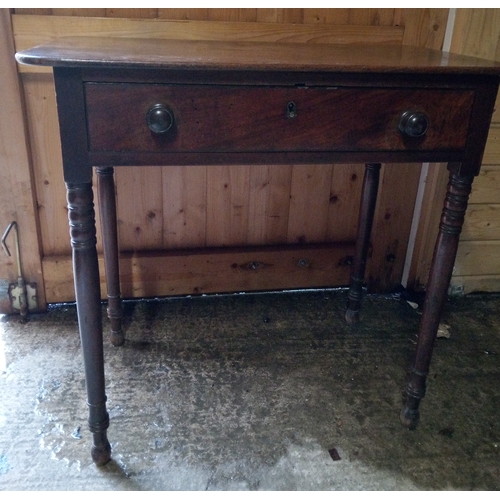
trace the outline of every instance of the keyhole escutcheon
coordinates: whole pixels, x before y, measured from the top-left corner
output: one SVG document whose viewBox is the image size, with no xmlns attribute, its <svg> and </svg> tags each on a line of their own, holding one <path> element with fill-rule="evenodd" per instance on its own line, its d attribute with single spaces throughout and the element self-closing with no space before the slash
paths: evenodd
<svg viewBox="0 0 500 500">
<path fill-rule="evenodd" d="M 297 115 L 297 110 L 295 102 L 292 101 L 287 104 L 287 118 L 295 118 Z"/>
</svg>

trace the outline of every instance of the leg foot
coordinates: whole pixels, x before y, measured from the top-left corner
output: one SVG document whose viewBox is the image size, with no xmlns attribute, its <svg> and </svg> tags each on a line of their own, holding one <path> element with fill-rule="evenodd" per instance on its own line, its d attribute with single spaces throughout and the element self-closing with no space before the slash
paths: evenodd
<svg viewBox="0 0 500 500">
<path fill-rule="evenodd" d="M 92 459 L 97 466 L 103 466 L 107 464 L 111 459 L 111 447 L 104 433 L 104 438 L 106 441 L 106 443 L 98 445 L 100 446 L 93 445 L 91 449 L 91 455 Z"/>
<path fill-rule="evenodd" d="M 113 346 L 120 346 L 124 344 L 125 338 L 124 332 L 122 326 L 122 319 L 121 302 L 120 297 L 113 297 L 108 295 L 108 303 L 107 314 L 110 321 L 110 340 Z"/>
<path fill-rule="evenodd" d="M 409 430 L 414 430 L 417 426 L 419 421 L 420 415 L 418 408 L 421 399 L 412 398 L 411 396 L 407 396 L 406 402 L 400 413 L 400 420 L 402 425 Z"/>
<path fill-rule="evenodd" d="M 113 329 L 111 329 L 110 336 L 110 340 L 112 345 L 117 347 L 123 345 L 125 340 L 125 338 L 124 334 L 122 330 L 118 331 L 113 331 Z"/>
<path fill-rule="evenodd" d="M 347 324 L 355 324 L 359 322 L 359 310 L 355 310 L 348 308 L 346 311 L 345 315 L 345 319 Z"/>
</svg>

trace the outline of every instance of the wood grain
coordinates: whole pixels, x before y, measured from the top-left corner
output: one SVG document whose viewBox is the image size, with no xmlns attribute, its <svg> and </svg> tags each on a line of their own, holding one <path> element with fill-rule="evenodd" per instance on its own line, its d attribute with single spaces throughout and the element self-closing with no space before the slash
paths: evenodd
<svg viewBox="0 0 500 500">
<path fill-rule="evenodd" d="M 250 170 L 248 244 L 253 245 L 263 244 L 267 245 L 282 244 L 287 241 L 290 201 L 290 196 L 293 167 L 288 165 L 264 165 L 262 166 L 252 166 Z"/>
<path fill-rule="evenodd" d="M 325 241 L 327 232 L 329 199 L 333 165 L 294 165 L 292 173 L 287 243 L 316 243 Z"/>
<path fill-rule="evenodd" d="M 500 203 L 491 204 L 489 203 L 482 203 L 480 204 L 470 204 L 467 211 L 467 215 L 461 236 L 461 241 L 480 240 L 484 241 L 491 240 L 500 240 Z"/>
<path fill-rule="evenodd" d="M 362 42 L 377 44 L 400 44 L 403 37 L 403 28 L 388 26 L 362 26 L 311 24 L 294 25 L 283 23 L 193 21 L 110 18 L 67 16 L 42 16 L 13 14 L 12 19 L 16 49 L 18 51 L 49 42 L 55 38 L 82 35 L 86 37 L 104 37 L 163 39 L 247 41 L 298 43 L 326 43 L 349 44 Z M 18 67 L 21 72 L 49 71 L 37 66 Z"/>
<path fill-rule="evenodd" d="M 53 78 L 49 75 L 30 74 L 24 76 L 24 94 L 26 105 L 26 114 L 29 126 L 30 140 L 33 162 L 33 172 L 36 189 L 36 195 L 43 254 L 48 255 L 64 254 L 70 252 L 70 246 L 67 228 L 68 222 L 66 192 L 62 175 L 62 159 Z"/>
<path fill-rule="evenodd" d="M 437 50 L 441 50 L 445 34 L 448 16 L 448 9 L 442 8 L 409 8 L 407 9 L 402 9 L 402 22 L 405 26 L 403 42 L 403 45 L 419 46 Z"/>
<path fill-rule="evenodd" d="M 249 198 L 250 194 L 248 188 L 250 181 L 250 166 L 215 166 L 208 169 L 207 174 L 207 215 L 206 244 L 210 247 L 238 246 L 247 244 L 248 236 L 249 208 Z"/>
<path fill-rule="evenodd" d="M 362 181 L 364 173 L 364 165 L 356 164 L 350 165 L 334 165 L 332 174 L 330 190 L 328 202 L 328 219 L 326 233 L 326 241 L 350 241 L 356 239 L 358 219 L 358 209 L 353 207 L 358 207 L 361 195 Z"/>
<path fill-rule="evenodd" d="M 466 276 L 473 275 L 477 276 L 484 275 L 500 275 L 500 260 L 498 256 L 500 252 L 500 240 L 491 241 L 475 240 L 473 241 L 465 241 L 461 242 L 459 247 L 453 276 Z"/>
<path fill-rule="evenodd" d="M 412 260 L 409 273 L 408 284 L 408 289 L 415 289 L 420 291 L 425 288 L 428 278 L 434 251 L 435 242 L 438 234 L 440 220 L 446 188 L 448 182 L 449 174 L 445 163 L 429 165 L 428 175 L 425 180 L 426 183 L 422 202 L 423 207 L 419 221 L 416 235 Z"/>
<path fill-rule="evenodd" d="M 213 152 L 305 151 L 341 151 L 436 150 L 463 150 L 466 142 L 473 99 L 473 91 L 384 89 L 352 89 L 311 87 L 307 90 L 287 87 L 264 87 L 188 85 L 97 84 L 88 82 L 85 89 L 90 151 Z M 427 116 L 430 124 L 423 140 L 411 141 L 397 130 L 401 110 L 418 109 Z M 164 134 L 152 134 L 145 120 L 146 112 L 154 103 L 162 103 L 170 108 L 175 120 L 172 130 Z M 286 114 L 289 103 L 296 105 L 296 116 L 292 119 Z M 446 114 L 441 113 L 442 105 L 448 109 Z"/>
<path fill-rule="evenodd" d="M 120 247 L 125 251 L 140 250 L 144 248 L 155 249 L 163 249 L 163 208 L 162 185 L 162 170 L 157 167 L 143 167 L 139 168 L 127 167 L 115 168 L 115 175 L 117 190 L 116 196 L 117 202 L 118 236 Z"/>
<path fill-rule="evenodd" d="M 470 199 L 470 205 L 482 203 L 496 203 L 500 202 L 499 194 L 500 178 L 500 165 L 484 165 L 482 168 L 480 173 L 474 182 Z"/>
<path fill-rule="evenodd" d="M 29 139 L 23 112 L 23 104 L 18 77 L 13 59 L 14 50 L 8 9 L 0 9 L 0 66 L 2 70 L 2 91 L 0 95 L 0 173 L 1 177 L 0 188 L 0 231 L 2 235 L 8 225 L 15 220 L 18 224 L 23 277 L 27 283 L 37 283 L 38 306 L 43 310 L 45 306 L 45 293 L 41 263 L 41 252 L 35 205 L 36 205 L 29 150 Z M 0 256 L 0 279 L 12 283 L 17 281 L 18 272 L 15 257 L 7 257 L 2 250 Z M 0 313 L 11 313 L 10 304 L 1 300 L 0 305 Z M 12 232 L 7 241 L 8 246 L 13 250 L 14 244 Z"/>
<path fill-rule="evenodd" d="M 390 291 L 400 284 L 402 272 L 405 262 L 410 228 L 415 204 L 416 190 L 411 192 L 401 187 L 401 179 L 405 179 L 405 185 L 417 186 L 420 175 L 420 165 L 412 164 L 384 164 L 380 176 L 379 192 L 372 231 L 372 257 L 367 266 L 366 276 L 369 289 L 373 291 L 382 289 Z M 401 228 L 409 228 L 402 232 Z"/>
<path fill-rule="evenodd" d="M 332 245 L 324 245 L 303 247 L 299 246 L 263 248 L 193 250 L 189 252 L 125 253 L 120 256 L 120 274 L 122 286 L 122 296 L 131 298 L 209 293 L 344 286 L 348 283 L 350 268 L 346 263 L 348 256 L 353 254 L 354 243 Z M 74 300 L 74 289 L 71 256 L 44 257 L 43 268 L 46 278 L 47 302 L 59 302 L 65 300 Z M 100 257 L 101 281 L 101 297 L 106 298 L 103 259 Z"/>
<path fill-rule="evenodd" d="M 202 248 L 206 246 L 207 217 L 207 167 L 203 166 L 177 167 L 162 167 L 163 205 L 163 248 Z"/>
<path fill-rule="evenodd" d="M 490 129 L 488 139 L 484 153 L 483 159 L 483 163 L 489 165 L 500 165 L 500 124 L 493 123 Z"/>
</svg>

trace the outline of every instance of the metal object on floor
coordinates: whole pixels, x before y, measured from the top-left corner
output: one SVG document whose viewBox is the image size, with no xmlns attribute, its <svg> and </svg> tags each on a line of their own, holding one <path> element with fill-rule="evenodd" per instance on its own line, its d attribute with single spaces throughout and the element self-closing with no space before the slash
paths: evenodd
<svg viewBox="0 0 500 500">
<path fill-rule="evenodd" d="M 6 229 L 2 237 L 1 242 L 2 247 L 8 257 L 12 256 L 9 248 L 7 245 L 6 240 L 12 229 L 14 229 L 14 241 L 15 255 L 17 266 L 17 282 L 8 284 L 7 291 L 10 301 L 12 309 L 20 312 L 22 322 L 27 322 L 29 309 L 36 309 L 37 305 L 36 284 L 31 283 L 27 284 L 23 278 L 20 251 L 18 225 L 16 221 L 12 221 Z"/>
</svg>

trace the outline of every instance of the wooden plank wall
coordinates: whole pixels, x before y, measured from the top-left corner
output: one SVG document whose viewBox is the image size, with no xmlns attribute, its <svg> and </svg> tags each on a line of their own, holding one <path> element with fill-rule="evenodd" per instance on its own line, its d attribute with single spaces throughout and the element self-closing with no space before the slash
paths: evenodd
<svg viewBox="0 0 500 500">
<path fill-rule="evenodd" d="M 497 99 L 480 175 L 474 181 L 450 287 L 450 294 L 466 294 L 476 292 L 500 292 L 500 94 Z M 500 9 L 456 9 L 455 19 L 450 51 L 471 56 L 500 60 Z M 448 180 L 448 172 L 443 164 L 429 171 L 423 204 L 424 208 L 421 218 L 409 284 L 412 288 L 421 289 L 425 288 L 430 267 L 435 239 L 442 208 L 442 194 Z"/>
<path fill-rule="evenodd" d="M 452 289 L 457 293 L 469 293 L 477 291 L 500 292 L 500 95 L 498 96 L 483 161 L 482 171 L 474 183 L 457 257 L 452 280 Z M 492 59 L 500 60 L 500 9 L 458 9 L 451 49 L 454 52 Z"/>
<path fill-rule="evenodd" d="M 125 296 L 143 296 L 264 289 L 288 287 L 285 275 L 293 275 L 295 286 L 304 287 L 347 284 L 349 270 L 344 258 L 352 253 L 363 165 L 286 165 L 277 167 L 261 166 L 166 168 L 150 167 L 141 168 L 121 167 L 116 169 L 117 196 L 123 285 Z M 14 9 L 12 19 L 17 51 L 64 34 L 182 38 L 266 40 L 315 43 L 350 43 L 362 41 L 371 43 L 419 45 L 438 49 L 442 47 L 449 9 L 375 9 Z M 33 160 L 45 286 L 48 302 L 73 299 L 66 205 L 59 147 L 58 128 L 52 73 L 24 66 L 20 69 L 25 96 Z M 373 242 L 367 274 L 370 289 L 386 292 L 401 281 L 420 170 L 413 165 L 384 165 L 374 230 L 377 235 Z M 293 245 L 293 264 L 287 268 L 276 264 L 274 245 Z M 178 251 L 177 272 L 166 265 L 159 265 L 156 252 L 167 247 Z M 332 260 L 323 249 L 339 243 L 341 250 Z M 248 245 L 258 247 L 254 254 L 248 251 Z M 402 171 L 407 178 L 403 186 L 400 180 Z M 207 251 L 214 258 L 206 259 Z"/>
<path fill-rule="evenodd" d="M 30 157 L 23 110 L 23 104 L 15 61 L 12 56 L 14 50 L 10 22 L 10 16 L 7 9 L 0 9 L 0 78 L 2 91 L 0 93 L 0 230 L 2 235 L 12 221 L 16 221 L 18 226 L 23 278 L 26 283 L 35 283 L 43 285 L 42 271 L 34 195 Z M 14 238 L 14 232 L 5 240 L 12 255 L 9 257 L 0 249 L 0 313 L 13 313 L 7 293 L 8 285 L 17 282 L 18 274 Z M 42 310 L 45 306 L 44 287 L 39 285 L 37 292 L 38 303 Z"/>
</svg>

